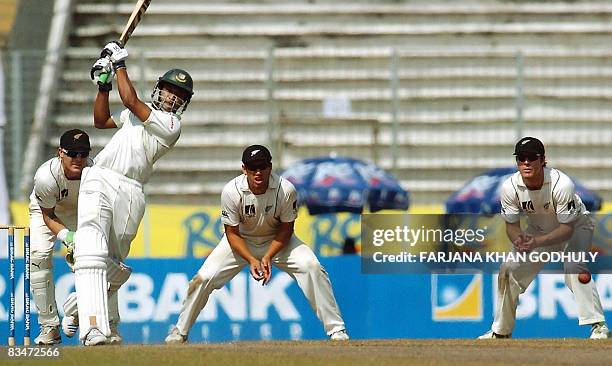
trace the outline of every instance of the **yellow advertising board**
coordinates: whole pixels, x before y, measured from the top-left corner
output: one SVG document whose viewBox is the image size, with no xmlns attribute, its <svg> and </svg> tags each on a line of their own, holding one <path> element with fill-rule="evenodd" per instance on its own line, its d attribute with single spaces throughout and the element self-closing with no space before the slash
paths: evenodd
<svg viewBox="0 0 612 366">
<path fill-rule="evenodd" d="M 223 229 L 220 220 L 220 208 L 212 206 L 164 205 L 152 204 L 147 206 L 146 213 L 130 251 L 130 257 L 204 257 L 215 247 L 222 235 Z M 360 220 L 359 215 L 346 213 L 331 215 L 311 216 L 306 209 L 302 208 L 297 219 L 295 229 L 297 236 L 313 248 L 316 253 L 323 255 L 341 255 L 344 242 L 347 237 L 353 238 L 359 247 L 360 227 Z M 28 207 L 26 202 L 11 202 L 11 209 L 12 216 L 16 225 L 28 225 Z M 422 213 L 440 213 L 444 211 L 441 205 L 434 206 L 418 206 L 410 211 L 416 210 Z M 62 245 L 56 245 L 57 252 L 63 252 Z"/>
<path fill-rule="evenodd" d="M 215 247 L 222 235 L 223 230 L 220 218 L 220 208 L 212 206 L 166 205 L 152 204 L 147 206 L 145 217 L 141 223 L 137 237 L 133 242 L 129 257 L 205 257 Z M 360 215 L 346 213 L 327 215 L 311 216 L 305 208 L 301 208 L 295 227 L 296 235 L 310 246 L 318 254 L 325 256 L 341 255 L 343 245 L 346 238 L 353 238 L 359 249 L 361 229 Z M 11 202 L 11 212 L 15 225 L 28 225 L 28 212 L 27 203 L 21 202 Z M 439 214 L 444 213 L 443 205 L 414 205 L 407 213 L 414 214 Z M 612 212 L 612 204 L 605 204 L 600 213 Z M 56 249 L 59 254 L 63 251 L 63 247 L 57 243 Z M 382 213 L 398 213 L 398 211 L 383 211 Z"/>
</svg>

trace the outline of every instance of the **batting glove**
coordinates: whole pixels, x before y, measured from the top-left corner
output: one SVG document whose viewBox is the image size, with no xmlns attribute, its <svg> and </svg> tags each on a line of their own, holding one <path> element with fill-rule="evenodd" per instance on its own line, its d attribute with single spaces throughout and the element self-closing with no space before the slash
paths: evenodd
<svg viewBox="0 0 612 366">
<path fill-rule="evenodd" d="M 97 85 L 100 91 L 108 91 L 112 90 L 112 80 L 114 75 L 114 71 L 111 62 L 108 58 L 103 57 L 97 60 L 92 67 L 90 72 L 90 76 L 94 84 Z"/>
<path fill-rule="evenodd" d="M 128 53 L 121 43 L 117 41 L 113 41 L 106 44 L 101 53 L 102 57 L 108 56 L 109 57 L 115 71 L 120 68 L 125 68 L 125 61 L 128 57 Z"/>
</svg>

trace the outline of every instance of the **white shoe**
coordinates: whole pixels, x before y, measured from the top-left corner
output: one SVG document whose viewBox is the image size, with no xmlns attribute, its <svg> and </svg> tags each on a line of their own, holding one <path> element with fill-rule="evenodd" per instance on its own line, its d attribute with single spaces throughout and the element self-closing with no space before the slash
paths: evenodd
<svg viewBox="0 0 612 366">
<path fill-rule="evenodd" d="M 177 326 L 173 327 L 171 331 L 165 339 L 165 343 L 170 344 L 182 344 L 187 342 L 187 336 L 180 333 L 177 327 L 175 327 Z"/>
<path fill-rule="evenodd" d="M 511 334 L 507 335 L 503 335 L 499 334 L 496 333 L 491 330 L 489 330 L 489 331 L 482 335 L 477 338 L 478 339 L 508 339 L 512 337 L 512 335 Z"/>
<path fill-rule="evenodd" d="M 61 343 L 61 337 L 59 331 L 59 326 L 49 326 L 43 325 L 40 332 L 39 336 L 35 338 L 34 343 L 37 345 L 52 345 Z"/>
<path fill-rule="evenodd" d="M 342 329 L 344 330 L 337 331 L 333 333 L 330 335 L 330 339 L 336 341 L 344 341 L 349 340 L 349 337 L 346 331 L 347 330 Z"/>
<path fill-rule="evenodd" d="M 121 334 L 119 333 L 118 324 L 114 323 L 110 323 L 110 336 L 108 340 L 109 344 L 114 345 L 118 345 L 122 344 L 123 340 Z"/>
<path fill-rule="evenodd" d="M 599 322 L 601 323 L 596 323 L 592 325 L 590 339 L 607 339 L 612 337 L 610 331 L 605 322 Z"/>
<path fill-rule="evenodd" d="M 77 333 L 79 326 L 78 316 L 65 316 L 62 320 L 61 324 L 63 333 L 68 337 L 71 338 Z"/>
<path fill-rule="evenodd" d="M 85 346 L 92 346 L 103 345 L 107 343 L 107 337 L 97 328 L 90 328 L 90 329 L 85 338 L 84 343 Z"/>
</svg>

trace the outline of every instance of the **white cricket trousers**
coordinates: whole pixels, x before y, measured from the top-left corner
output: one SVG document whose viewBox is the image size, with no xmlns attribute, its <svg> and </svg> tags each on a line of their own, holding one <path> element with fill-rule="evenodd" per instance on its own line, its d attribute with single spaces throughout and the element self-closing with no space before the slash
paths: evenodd
<svg viewBox="0 0 612 366">
<path fill-rule="evenodd" d="M 329 335 L 337 331 L 345 329 L 345 325 L 336 302 L 328 274 L 319 262 L 312 250 L 294 235 L 293 235 L 286 247 L 279 252 L 272 260 L 273 265 L 287 273 L 295 279 L 318 317 L 323 324 L 325 332 Z M 205 306 L 212 291 L 221 288 L 244 268 L 248 263 L 239 255 L 233 251 L 225 235 L 206 259 L 204 263 L 190 283 L 186 299 L 184 300 L 177 324 L 177 327 L 181 334 L 187 335 L 198 315 Z M 254 256 L 259 259 L 264 256 L 269 246 L 268 243 L 263 245 L 248 244 L 249 249 Z"/>
<path fill-rule="evenodd" d="M 78 227 L 75 237 L 75 285 L 77 297 L 80 332 L 80 339 L 84 339 L 91 327 L 96 327 L 108 337 L 110 332 L 107 301 L 109 287 L 107 277 L 107 256 L 122 262 L 129 252 L 131 242 L 135 237 L 145 209 L 145 199 L 142 185 L 138 182 L 108 169 L 95 166 L 83 170 L 78 203 Z"/>
<path fill-rule="evenodd" d="M 516 310 L 518 303 L 519 295 L 525 291 L 545 263 L 526 262 L 524 263 L 505 263 L 501 266 L 498 278 L 498 296 L 492 329 L 495 333 L 503 335 L 511 334 L 515 325 L 516 317 Z M 578 279 L 578 274 L 583 271 L 588 271 L 586 264 L 564 263 L 565 285 L 573 292 L 577 303 L 579 318 L 579 325 L 591 324 L 605 320 L 600 299 L 593 280 L 583 285 Z M 591 247 L 591 243 L 594 227 L 594 223 L 591 217 L 585 215 L 576 222 L 573 235 L 565 246 L 564 252 L 581 252 L 588 253 Z M 551 251 L 557 251 L 564 248 L 559 246 L 554 246 L 550 248 L 542 247 L 534 249 L 538 252 Z"/>
</svg>

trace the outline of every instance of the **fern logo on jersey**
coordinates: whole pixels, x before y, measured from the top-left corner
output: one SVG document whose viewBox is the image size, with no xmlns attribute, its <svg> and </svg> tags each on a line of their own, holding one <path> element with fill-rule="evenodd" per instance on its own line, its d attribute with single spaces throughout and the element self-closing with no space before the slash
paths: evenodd
<svg viewBox="0 0 612 366">
<path fill-rule="evenodd" d="M 478 321 L 482 320 L 483 314 L 483 279 L 482 274 L 456 274 L 450 275 L 432 274 L 431 279 L 432 320 L 437 321 Z"/>
</svg>

